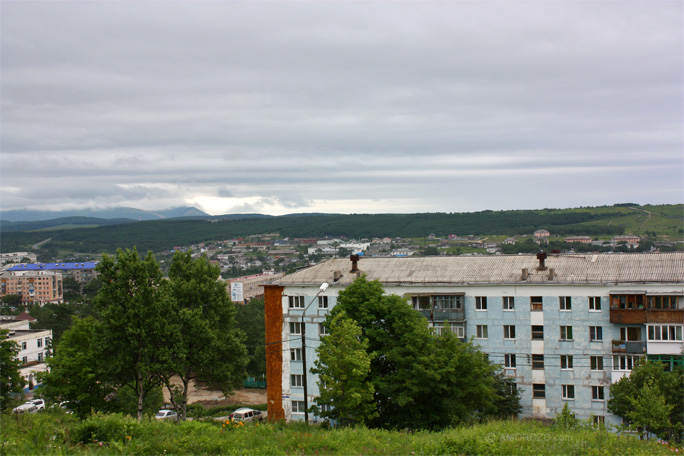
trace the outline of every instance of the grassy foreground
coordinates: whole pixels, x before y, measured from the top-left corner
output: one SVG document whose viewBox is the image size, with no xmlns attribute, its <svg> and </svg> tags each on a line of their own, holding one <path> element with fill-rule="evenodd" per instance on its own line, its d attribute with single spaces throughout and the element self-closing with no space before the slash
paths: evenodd
<svg viewBox="0 0 684 456">
<path fill-rule="evenodd" d="M 299 424 L 262 424 L 235 425 L 218 421 L 163 422 L 147 419 L 140 423 L 130 417 L 119 415 L 97 415 L 83 421 L 61 413 L 41 413 L 29 415 L 1 415 L 0 455 L 103 454 L 156 455 L 219 454 L 252 455 L 360 455 L 371 454 L 412 455 L 478 454 L 487 455 L 602 455 L 606 454 L 659 455 L 682 454 L 682 449 L 654 441 L 641 441 L 631 436 L 621 436 L 607 431 L 587 428 L 571 429 L 552 428 L 535 422 L 497 421 L 470 427 L 461 427 L 439 432 L 424 431 L 412 433 L 352 428 L 331 430 Z"/>
</svg>

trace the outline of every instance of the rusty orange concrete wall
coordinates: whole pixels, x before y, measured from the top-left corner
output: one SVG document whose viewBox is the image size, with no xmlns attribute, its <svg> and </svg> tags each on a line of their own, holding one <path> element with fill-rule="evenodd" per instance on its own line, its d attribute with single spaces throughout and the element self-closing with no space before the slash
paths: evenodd
<svg viewBox="0 0 684 456">
<path fill-rule="evenodd" d="M 264 290 L 265 312 L 265 332 L 266 354 L 267 389 L 267 407 L 269 420 L 283 420 L 285 417 L 282 405 L 282 383 L 283 353 L 282 342 L 283 316 L 282 303 L 283 287 L 274 285 L 265 285 Z"/>
</svg>

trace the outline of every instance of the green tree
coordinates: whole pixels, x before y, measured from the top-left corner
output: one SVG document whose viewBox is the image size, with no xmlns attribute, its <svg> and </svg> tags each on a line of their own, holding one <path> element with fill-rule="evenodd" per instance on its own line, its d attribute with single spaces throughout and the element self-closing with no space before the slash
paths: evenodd
<svg viewBox="0 0 684 456">
<path fill-rule="evenodd" d="M 311 371 L 319 376 L 319 387 L 320 395 L 315 399 L 316 405 L 311 409 L 314 413 L 325 418 L 336 420 L 340 425 L 357 424 L 365 424 L 378 415 L 373 397 L 375 390 L 369 376 L 372 355 L 368 353 L 368 340 L 361 337 L 361 328 L 352 320 L 346 317 L 345 312 L 339 312 L 327 323 L 329 335 L 322 339 L 321 344 L 317 349 L 318 359 L 314 362 L 315 366 Z"/>
<path fill-rule="evenodd" d="M 438 256 L 439 254 L 439 250 L 434 246 L 427 246 L 422 252 L 423 255 L 428 256 Z"/>
<path fill-rule="evenodd" d="M 77 306 L 67 303 L 49 303 L 42 306 L 36 304 L 29 307 L 29 314 L 37 321 L 31 324 L 32 328 L 47 329 L 52 330 L 52 337 L 53 345 L 56 347 L 65 331 L 71 327 L 73 318 L 77 313 Z"/>
<path fill-rule="evenodd" d="M 70 276 L 65 276 L 62 281 L 63 291 L 63 299 L 67 301 L 73 301 L 79 299 L 81 296 L 81 284 L 74 278 Z"/>
<path fill-rule="evenodd" d="M 167 281 L 163 280 L 159 266 L 150 251 L 142 260 L 135 249 L 117 250 L 116 261 L 106 253 L 97 267 L 103 285 L 96 298 L 96 302 L 101 311 L 101 327 L 97 337 L 97 355 L 101 362 L 102 380 L 110 382 L 117 387 L 132 387 L 137 397 L 137 418 L 142 421 L 145 395 L 159 385 L 163 374 L 169 370 L 172 343 L 177 334 L 173 334 L 169 321 L 172 315 L 172 298 Z"/>
<path fill-rule="evenodd" d="M 404 299 L 395 295 L 384 296 L 384 291 L 379 281 L 369 281 L 363 276 L 339 293 L 337 303 L 328 317 L 330 322 L 338 313 L 343 312 L 358 324 L 362 331 L 362 336 L 368 340 L 368 353 L 378 354 L 372 358 L 369 380 L 373 385 L 378 416 L 368 423 L 372 426 L 391 428 L 419 428 L 436 429 L 478 418 L 484 410 L 493 409 L 493 403 L 497 398 L 494 375 L 497 367 L 489 364 L 484 354 L 474 344 L 462 342 L 450 333 L 437 337 L 429 331 L 426 319 L 412 309 Z"/>
<path fill-rule="evenodd" d="M 245 342 L 247 347 L 249 362 L 247 366 L 248 375 L 257 376 L 266 375 L 266 354 L 264 342 L 265 340 L 265 308 L 263 299 L 253 299 L 244 305 L 236 305 L 236 321 L 238 328 L 245 332 L 246 336 Z"/>
<path fill-rule="evenodd" d="M 22 295 L 15 295 L 10 294 L 3 296 L 1 299 L 3 306 L 14 307 L 16 307 L 20 306 L 22 297 L 20 296 Z"/>
<path fill-rule="evenodd" d="M 19 350 L 18 344 L 8 338 L 9 330 L 0 330 L 0 410 L 5 411 L 12 405 L 14 398 L 22 394 L 25 382 L 20 373 L 21 362 L 17 357 Z"/>
<path fill-rule="evenodd" d="M 637 396 L 629 399 L 632 409 L 627 412 L 627 418 L 633 423 L 646 431 L 647 439 L 650 432 L 661 435 L 670 431 L 672 427 L 669 417 L 674 405 L 670 404 L 666 404 L 664 395 L 654 384 L 654 380 L 652 378 L 637 392 Z"/>
<path fill-rule="evenodd" d="M 163 377 L 174 403 L 175 399 L 170 383 L 171 375 L 177 375 L 182 383 L 181 403 L 179 405 L 181 418 L 185 420 L 190 383 L 194 380 L 208 382 L 213 388 L 219 388 L 226 394 L 240 386 L 245 377 L 245 369 L 248 359 L 243 341 L 245 335 L 236 327 L 234 304 L 230 301 L 224 284 L 219 281 L 220 269 L 212 264 L 204 257 L 193 260 L 189 252 L 179 252 L 174 255 L 169 274 L 173 303 L 170 313 L 175 325 L 174 335 L 166 342 L 171 348 L 171 362 Z"/>
<path fill-rule="evenodd" d="M 655 414 L 653 419 L 659 431 L 655 431 L 660 437 L 682 441 L 684 425 L 684 401 L 682 401 L 682 391 L 684 391 L 684 371 L 681 367 L 671 371 L 665 371 L 662 364 L 654 362 L 641 362 L 633 369 L 630 375 L 622 378 L 612 386 L 610 391 L 611 397 L 608 403 L 608 409 L 613 413 L 626 419 L 628 423 L 643 425 L 636 422 L 635 418 L 644 420 L 646 416 L 640 408 L 644 403 L 648 404 L 647 400 L 653 400 L 654 408 L 659 402 L 658 396 L 663 396 L 665 404 L 673 407 L 667 414 L 670 425 L 663 429 L 657 423 L 661 423 Z M 644 396 L 644 388 L 648 394 Z"/>
<path fill-rule="evenodd" d="M 68 401 L 70 409 L 79 416 L 83 418 L 95 411 L 101 411 L 107 408 L 106 396 L 114 391 L 108 383 L 103 382 L 95 342 L 100 331 L 100 324 L 92 317 L 83 319 L 75 318 L 72 327 L 66 331 L 58 345 L 54 356 L 47 358 L 48 372 L 39 374 L 39 379 L 43 384 L 41 390 L 44 396 L 57 402 Z"/>
</svg>

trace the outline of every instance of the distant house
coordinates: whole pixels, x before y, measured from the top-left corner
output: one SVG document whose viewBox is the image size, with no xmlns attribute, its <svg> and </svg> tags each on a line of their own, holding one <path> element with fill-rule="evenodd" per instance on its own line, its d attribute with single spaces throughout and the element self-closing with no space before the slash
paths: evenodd
<svg viewBox="0 0 684 456">
<path fill-rule="evenodd" d="M 544 229 L 539 229 L 534 232 L 534 236 L 539 239 L 545 239 L 549 237 L 550 236 L 550 232 Z"/>
<path fill-rule="evenodd" d="M 592 240 L 593 239 L 589 236 L 569 236 L 565 238 L 565 242 L 570 243 L 576 243 L 591 244 Z"/>
<path fill-rule="evenodd" d="M 637 247 L 640 241 L 640 237 L 635 235 L 622 235 L 618 236 L 614 236 L 611 241 L 611 244 L 615 246 L 623 242 L 627 245 L 633 247 Z"/>
</svg>

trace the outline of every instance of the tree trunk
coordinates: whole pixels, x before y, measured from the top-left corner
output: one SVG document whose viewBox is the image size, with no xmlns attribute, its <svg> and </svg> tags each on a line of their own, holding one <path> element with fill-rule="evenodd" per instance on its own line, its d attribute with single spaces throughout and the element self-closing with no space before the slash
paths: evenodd
<svg viewBox="0 0 684 456">
<path fill-rule="evenodd" d="M 142 373 L 137 371 L 136 380 L 136 388 L 138 397 L 137 412 L 137 420 L 142 422 L 143 416 L 143 409 L 144 393 Z"/>
<path fill-rule="evenodd" d="M 183 384 L 183 397 L 181 407 L 181 418 L 184 422 L 186 420 L 187 406 L 188 398 L 189 378 L 186 376 L 182 376 L 184 377 L 181 377 Z"/>
</svg>

